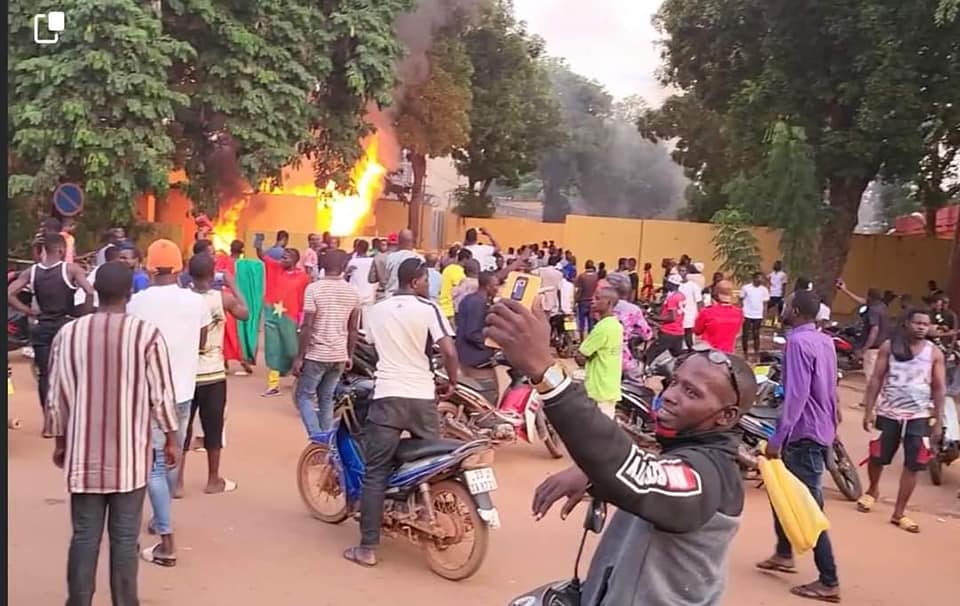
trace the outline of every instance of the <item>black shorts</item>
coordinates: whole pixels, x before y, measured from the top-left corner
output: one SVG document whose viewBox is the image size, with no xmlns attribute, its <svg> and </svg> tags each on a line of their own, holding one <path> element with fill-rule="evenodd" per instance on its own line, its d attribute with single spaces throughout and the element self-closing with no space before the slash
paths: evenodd
<svg viewBox="0 0 960 606">
<path fill-rule="evenodd" d="M 911 471 L 923 471 L 926 467 L 926 462 L 921 462 L 921 452 L 925 451 L 922 438 L 930 436 L 929 418 L 914 419 L 906 422 L 899 421 L 878 415 L 875 426 L 881 433 L 879 438 L 880 442 L 879 456 L 871 457 L 871 462 L 878 463 L 885 466 L 890 465 L 902 441 L 904 452 L 904 467 Z"/>
<path fill-rule="evenodd" d="M 777 309 L 778 314 L 782 314 L 784 306 L 784 298 L 780 296 L 772 296 L 769 300 L 767 308 L 770 309 Z"/>
<path fill-rule="evenodd" d="M 189 426 L 192 426 L 195 415 L 198 410 L 203 431 L 204 449 L 221 449 L 223 445 L 223 436 L 226 400 L 226 379 L 216 382 L 197 385 L 195 391 L 190 413 Z"/>
</svg>

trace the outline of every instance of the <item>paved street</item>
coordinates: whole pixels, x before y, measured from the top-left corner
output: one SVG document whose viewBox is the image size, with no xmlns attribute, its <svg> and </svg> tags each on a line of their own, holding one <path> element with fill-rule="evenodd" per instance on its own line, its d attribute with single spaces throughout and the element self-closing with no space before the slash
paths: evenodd
<svg viewBox="0 0 960 606">
<path fill-rule="evenodd" d="M 168 570 L 141 563 L 140 592 L 143 605 L 199 604 L 221 606 L 453 604 L 460 606 L 497 606 L 529 588 L 570 574 L 578 539 L 580 514 L 563 523 L 555 513 L 538 524 L 528 513 L 533 489 L 548 473 L 561 469 L 566 463 L 550 460 L 542 450 L 518 445 L 499 450 L 495 466 L 501 487 L 494 495 L 504 526 L 493 534 L 486 562 L 475 577 L 453 584 L 430 573 L 418 551 L 400 540 L 387 540 L 380 567 L 369 571 L 341 560 L 341 551 L 358 539 L 356 522 L 331 527 L 309 517 L 299 498 L 294 470 L 304 442 L 303 429 L 288 397 L 265 400 L 258 397 L 263 388 L 262 370 L 252 377 L 229 379 L 228 444 L 223 456 L 223 473 L 240 484 L 237 493 L 209 496 L 202 494 L 205 465 L 202 454 L 189 454 L 186 498 L 173 504 L 179 552 L 178 567 Z M 846 604 L 886 606 L 949 601 L 957 588 L 957 556 L 960 545 L 960 465 L 946 472 L 945 486 L 935 487 L 923 476 L 910 514 L 923 526 L 921 535 L 908 535 L 887 523 L 899 467 L 889 469 L 882 502 L 871 516 L 857 513 L 851 503 L 843 502 L 827 477 L 828 510 Z M 18 389 L 10 404 L 10 414 L 23 419 L 23 429 L 9 432 L 9 604 L 28 606 L 62 603 L 65 592 L 65 566 L 69 529 L 69 511 L 62 473 L 49 462 L 52 443 L 41 439 L 39 413 L 28 365 L 15 361 L 13 374 Z M 801 575 L 779 577 L 755 572 L 753 563 L 771 553 L 773 542 L 771 516 L 764 492 L 749 485 L 744 521 L 731 552 L 729 586 L 725 604 L 740 606 L 805 604 L 787 593 L 789 584 L 814 580 L 812 556 L 800 558 Z M 856 388 L 842 388 L 845 418 L 842 434 L 855 459 L 865 456 L 867 435 L 859 428 L 860 416 L 849 408 L 862 396 Z M 102 550 L 96 605 L 109 604 L 106 538 Z"/>
</svg>

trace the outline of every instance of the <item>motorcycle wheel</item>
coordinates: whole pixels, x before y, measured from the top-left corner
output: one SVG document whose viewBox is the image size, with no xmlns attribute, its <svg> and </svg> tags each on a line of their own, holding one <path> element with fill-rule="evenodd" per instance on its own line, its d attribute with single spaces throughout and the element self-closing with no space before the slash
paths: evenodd
<svg viewBox="0 0 960 606">
<path fill-rule="evenodd" d="M 933 485 L 938 486 L 942 485 L 942 479 L 943 463 L 939 456 L 935 456 L 928 464 L 928 468 Z"/>
<path fill-rule="evenodd" d="M 447 538 L 424 539 L 424 552 L 430 569 L 436 574 L 446 579 L 456 581 L 465 579 L 476 573 L 485 558 L 489 542 L 489 529 L 478 513 L 473 498 L 463 484 L 452 480 L 446 480 L 431 486 L 431 496 L 437 521 L 447 534 Z M 462 550 L 457 548 L 464 547 L 469 539 L 469 546 Z"/>
<path fill-rule="evenodd" d="M 460 415 L 459 407 L 452 403 L 448 402 L 440 402 L 437 407 L 437 411 L 440 418 L 440 430 L 441 438 L 465 441 L 471 441 L 478 438 L 462 421 L 459 417 Z"/>
<path fill-rule="evenodd" d="M 298 487 L 302 500 L 312 516 L 327 523 L 338 524 L 344 521 L 349 515 L 346 496 L 343 492 L 338 471 L 328 460 L 329 448 L 325 445 L 311 443 L 304 450 L 299 460 L 297 472 Z"/>
<path fill-rule="evenodd" d="M 828 469 L 837 487 L 847 500 L 852 502 L 856 501 L 864 494 L 860 478 L 856 468 L 839 439 L 834 444 L 828 456 Z"/>
</svg>

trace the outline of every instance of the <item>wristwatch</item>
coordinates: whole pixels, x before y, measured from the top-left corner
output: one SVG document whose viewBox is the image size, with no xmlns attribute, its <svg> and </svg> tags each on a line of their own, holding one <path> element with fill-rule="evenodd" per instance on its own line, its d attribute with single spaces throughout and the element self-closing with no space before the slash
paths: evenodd
<svg viewBox="0 0 960 606">
<path fill-rule="evenodd" d="M 541 395 L 546 395 L 558 391 L 566 386 L 570 380 L 564 368 L 558 363 L 553 363 L 544 373 L 542 379 L 533 386 Z"/>
</svg>

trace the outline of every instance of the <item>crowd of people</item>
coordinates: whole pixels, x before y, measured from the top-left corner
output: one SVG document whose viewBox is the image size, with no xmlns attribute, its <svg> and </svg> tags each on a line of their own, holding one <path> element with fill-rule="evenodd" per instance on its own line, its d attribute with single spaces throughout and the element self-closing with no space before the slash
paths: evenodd
<svg viewBox="0 0 960 606">
<path fill-rule="evenodd" d="M 837 359 L 832 340 L 821 331 L 830 314 L 823 296 L 802 276 L 789 294 L 782 263 L 738 288 L 720 272 L 707 285 L 702 265 L 685 256 L 661 263 L 662 279 L 655 284 L 652 265 L 622 257 L 614 270 L 588 259 L 579 270 L 576 255 L 550 241 L 503 250 L 489 231 L 471 229 L 443 255 L 418 253 L 411 230 L 372 240 L 356 239 L 349 253 L 329 234 L 311 234 L 302 255 L 282 230 L 268 249 L 258 233 L 251 259 L 238 239 L 219 252 L 201 229 L 186 263 L 177 243 L 159 238 L 141 255 L 120 230 L 111 230 L 89 274 L 76 265 L 68 227 L 50 222 L 42 226 L 35 263 L 8 287 L 9 305 L 36 318 L 32 334 L 45 436 L 54 439 L 53 461 L 66 471 L 73 527 L 68 562 L 68 604 L 91 604 L 100 542 L 106 520 L 111 543 L 111 588 L 115 604 L 137 604 L 137 558 L 167 568 L 178 563 L 171 503 L 186 494 L 183 469 L 198 417 L 207 461 L 206 494 L 233 493 L 239 486 L 220 471 L 226 435 L 228 372 L 233 361 L 248 375 L 258 358 L 258 334 L 262 325 L 267 381 L 264 398 L 281 395 L 283 376 L 294 375 L 293 397 L 308 438 L 333 428 L 335 388 L 352 365 L 360 333 L 377 351 L 376 383 L 363 441 L 367 467 L 360 507 L 361 539 L 343 557 L 362 566 L 376 566 L 386 482 L 402 432 L 424 438 L 440 436 L 430 345 L 436 345 L 450 383 L 439 387 L 439 396 L 448 395 L 461 374 L 477 381 L 494 403 L 498 398 L 493 342 L 542 394 L 546 413 L 576 464 L 538 487 L 533 508 L 540 517 L 564 496 L 566 512 L 588 491 L 619 508 L 595 554 L 583 595 L 606 593 L 603 604 L 640 604 L 639 578 L 648 604 L 717 604 L 725 583 L 725 552 L 739 525 L 744 496 L 736 461 L 736 421 L 754 402 L 757 384 L 747 359 L 760 353 L 764 320 L 787 331 L 784 414 L 765 456 L 781 459 L 823 505 L 821 476 L 840 418 L 836 388 Z M 907 458 L 891 523 L 913 533 L 920 529 L 904 512 L 924 458 L 924 438 L 938 435 L 945 394 L 945 357 L 928 339 L 953 344 L 958 326 L 944 294 L 931 284 L 928 309 L 908 306 L 892 317 L 889 297 L 873 289 L 861 298 L 840 282 L 835 286 L 864 307 L 862 351 L 868 380 L 862 425 L 881 434 L 868 466 L 870 485 L 857 507 L 867 513 L 877 503 L 880 474 L 902 443 Z M 643 368 L 668 354 L 679 362 L 661 397 L 656 422 L 659 455 L 640 450 L 613 420 L 623 378 L 641 379 Z M 583 384 L 572 379 L 550 349 L 551 316 L 575 317 L 581 338 L 575 360 L 586 370 Z M 820 579 L 792 590 L 801 597 L 839 602 L 839 579 L 828 534 L 823 532 L 814 551 Z M 497 293 L 513 271 L 534 273 L 541 279 L 538 303 L 531 309 Z M 794 572 L 791 544 L 777 522 L 775 554 L 757 565 L 764 570 Z M 146 529 L 158 542 L 137 552 L 144 497 L 153 511 Z"/>
</svg>

